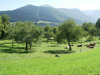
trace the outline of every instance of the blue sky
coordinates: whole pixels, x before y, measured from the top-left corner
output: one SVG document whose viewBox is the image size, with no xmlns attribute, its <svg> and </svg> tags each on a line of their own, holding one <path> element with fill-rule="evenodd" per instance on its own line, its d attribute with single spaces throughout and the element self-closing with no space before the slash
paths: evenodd
<svg viewBox="0 0 100 75">
<path fill-rule="evenodd" d="M 0 11 L 7 10 L 13 10 L 20 7 L 30 4 L 38 6 L 47 4 L 57 8 L 77 8 L 83 10 L 91 9 L 90 10 L 96 9 L 100 9 L 100 0 L 0 0 Z"/>
</svg>

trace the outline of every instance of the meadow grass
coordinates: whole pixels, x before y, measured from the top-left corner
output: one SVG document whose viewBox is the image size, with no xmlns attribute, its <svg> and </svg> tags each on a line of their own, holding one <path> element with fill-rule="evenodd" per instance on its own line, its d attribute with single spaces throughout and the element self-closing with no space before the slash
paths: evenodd
<svg viewBox="0 0 100 75">
<path fill-rule="evenodd" d="M 7 40 L 3 41 L 0 41 L 0 75 L 100 75 L 100 49 L 99 40 L 97 43 L 95 48 L 94 49 L 90 49 L 85 46 L 81 47 L 83 48 L 78 48 L 76 47 L 78 43 L 73 44 L 76 46 L 72 47 L 73 50 L 71 51 L 66 50 L 65 47 L 69 45 L 65 44 L 58 45 L 56 42 L 50 42 L 46 43 L 44 42 L 39 45 L 33 44 L 33 48 L 31 52 L 30 50 L 29 53 L 25 52 L 25 44 L 20 44 L 14 43 L 14 48 L 12 48 L 11 41 Z M 84 42 L 83 45 L 85 45 L 89 44 L 89 42 Z M 55 56 L 57 54 L 61 57 L 55 57 Z"/>
</svg>

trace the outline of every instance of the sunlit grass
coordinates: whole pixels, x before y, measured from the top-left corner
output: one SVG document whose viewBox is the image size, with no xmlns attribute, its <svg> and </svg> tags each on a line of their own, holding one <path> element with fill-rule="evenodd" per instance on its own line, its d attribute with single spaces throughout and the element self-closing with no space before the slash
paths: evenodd
<svg viewBox="0 0 100 75">
<path fill-rule="evenodd" d="M 20 44 L 14 43 L 14 48 L 12 49 L 11 41 L 7 40 L 4 41 L 0 41 L 0 75 L 99 75 L 100 73 L 100 49 L 99 40 L 97 43 L 95 48 L 94 49 L 90 49 L 85 46 L 84 46 L 81 48 L 77 48 L 77 44 L 80 44 L 78 43 L 74 44 L 74 47 L 71 48 L 73 49 L 72 53 L 66 53 L 69 51 L 64 48 L 69 45 L 65 44 L 58 45 L 56 42 L 51 42 L 45 43 L 44 41 L 41 45 L 37 45 L 33 44 L 33 50 L 29 53 L 25 53 L 25 44 Z M 89 44 L 89 42 L 84 42 L 83 45 L 85 45 Z M 55 57 L 55 54 L 57 54 L 61 57 Z M 10 50 L 11 49 L 13 50 Z M 6 51 L 3 51 L 4 50 Z"/>
</svg>

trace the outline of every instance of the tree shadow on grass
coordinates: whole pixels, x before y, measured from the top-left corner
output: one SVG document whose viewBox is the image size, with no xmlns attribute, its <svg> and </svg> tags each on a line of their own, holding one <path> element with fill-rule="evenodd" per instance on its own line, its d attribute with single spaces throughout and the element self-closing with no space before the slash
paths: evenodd
<svg viewBox="0 0 100 75">
<path fill-rule="evenodd" d="M 9 44 L 11 44 L 11 42 L 4 42 L 0 43 L 0 45 Z"/>
<path fill-rule="evenodd" d="M 0 49 L 0 52 L 3 53 L 21 53 L 19 54 L 27 53 L 31 53 L 36 51 L 34 50 L 27 50 L 26 52 L 25 47 L 14 47 L 12 48 L 11 46 L 7 46 L 2 44 L 1 46 L 0 44 L 0 47 L 3 49 Z"/>
<path fill-rule="evenodd" d="M 4 47 L 8 48 L 11 47 L 7 44 L 2 44 L 4 43 L 0 44 L 0 47 Z M 10 44 L 10 43 L 9 42 L 9 44 Z"/>
<path fill-rule="evenodd" d="M 5 53 L 16 53 L 21 54 L 28 53 L 32 53 L 36 51 L 34 50 L 30 50 L 26 51 L 22 49 L 24 48 L 20 49 L 19 47 L 19 50 L 15 50 L 14 48 L 11 48 L 7 49 L 1 49 L 1 51 L 0 52 Z M 17 47 L 17 49 L 18 49 L 18 48 Z"/>
<path fill-rule="evenodd" d="M 3 53 L 21 53 L 19 54 L 27 53 L 31 53 L 36 51 L 34 50 L 27 50 L 26 52 L 25 47 L 15 47 L 17 45 L 13 45 L 14 47 L 12 48 L 11 42 L 2 42 L 4 43 L 0 43 L 0 52 Z M 9 44 L 10 44 L 10 45 L 9 46 Z"/>
<path fill-rule="evenodd" d="M 75 53 L 75 51 L 63 50 L 47 50 L 49 51 L 44 51 L 44 53 L 57 54 L 66 54 Z"/>
<path fill-rule="evenodd" d="M 50 47 L 58 47 L 58 45 L 50 45 L 52 46 L 47 46 Z"/>
<path fill-rule="evenodd" d="M 18 51 L 16 51 L 11 48 L 7 49 L 2 49 L 1 52 L 4 53 L 16 53 Z"/>
<path fill-rule="evenodd" d="M 3 48 L 8 48 L 12 47 L 12 43 L 10 42 L 2 42 L 4 43 L 0 43 L 0 47 Z M 13 46 L 15 46 L 14 44 Z"/>
</svg>

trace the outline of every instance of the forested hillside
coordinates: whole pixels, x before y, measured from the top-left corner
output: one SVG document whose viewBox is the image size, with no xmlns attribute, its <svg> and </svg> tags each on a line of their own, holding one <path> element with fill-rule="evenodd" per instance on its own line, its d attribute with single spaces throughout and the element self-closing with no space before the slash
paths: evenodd
<svg viewBox="0 0 100 75">
<path fill-rule="evenodd" d="M 67 18 L 72 18 L 79 24 L 85 22 L 90 22 L 88 21 L 92 22 L 96 22 L 94 21 L 96 20 L 91 17 L 85 14 L 79 10 L 77 9 L 59 9 L 47 6 L 39 6 L 27 5 L 26 6 L 10 11 L 0 11 L 0 15 L 4 14 L 8 14 L 6 15 L 10 16 L 11 19 L 9 20 L 12 22 L 16 22 L 20 20 L 23 21 L 32 21 L 36 22 L 41 21 L 45 21 L 57 23 L 62 22 L 64 20 L 69 19 Z"/>
<path fill-rule="evenodd" d="M 19 20 L 23 21 L 27 21 L 25 20 L 30 21 L 41 21 L 39 20 L 45 21 L 56 22 L 60 22 L 65 19 L 66 19 L 70 18 L 61 12 L 59 12 L 59 10 L 54 8 L 48 7 L 41 7 L 30 5 L 26 5 L 28 6 L 22 7 L 21 8 L 11 11 L 4 11 L 0 12 L 0 14 L 6 14 L 10 16 L 11 17 L 10 21 L 15 22 Z"/>
<path fill-rule="evenodd" d="M 84 13 L 80 10 L 75 8 L 76 9 L 68 9 L 60 8 L 60 12 L 61 11 L 67 15 L 68 15 L 76 20 L 76 22 L 81 23 L 86 21 L 90 22 L 88 21 L 94 22 L 97 20 L 93 20 L 95 19 L 90 16 Z"/>
</svg>

